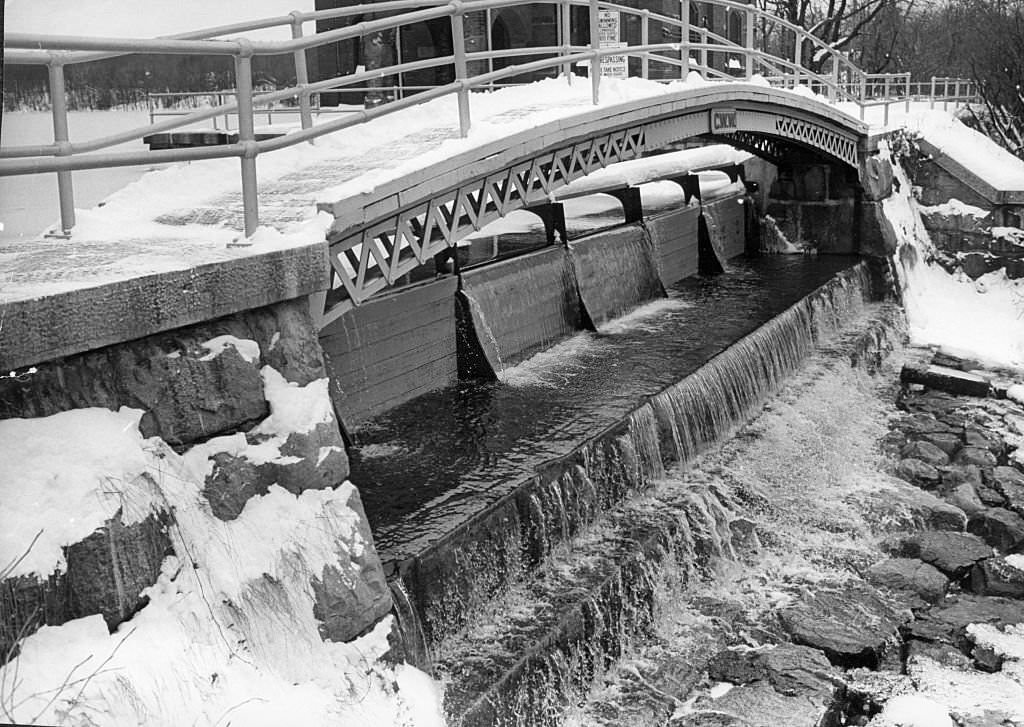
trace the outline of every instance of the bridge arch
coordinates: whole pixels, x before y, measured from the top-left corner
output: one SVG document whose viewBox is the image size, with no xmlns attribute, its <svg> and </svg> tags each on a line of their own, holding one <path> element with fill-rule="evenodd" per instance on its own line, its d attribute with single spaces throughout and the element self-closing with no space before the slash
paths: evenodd
<svg viewBox="0 0 1024 727">
<path fill-rule="evenodd" d="M 472 233 L 512 211 L 547 203 L 557 189 L 608 165 L 633 159 L 691 137 L 715 136 L 771 159 L 791 144 L 810 149 L 828 159 L 856 168 L 867 138 L 867 125 L 819 100 L 754 84 L 735 84 L 726 89 L 712 86 L 691 88 L 616 105 L 592 109 L 474 149 L 397 180 L 390 181 L 365 194 L 320 205 L 336 217 L 328 239 L 337 287 L 315 301 L 314 314 L 319 313 L 324 326 Z"/>
</svg>

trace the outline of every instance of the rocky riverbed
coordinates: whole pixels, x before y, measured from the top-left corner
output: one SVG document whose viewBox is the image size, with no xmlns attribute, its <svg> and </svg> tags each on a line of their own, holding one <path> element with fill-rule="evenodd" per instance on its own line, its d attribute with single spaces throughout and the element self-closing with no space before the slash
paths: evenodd
<svg viewBox="0 0 1024 727">
<path fill-rule="evenodd" d="M 657 637 L 635 645 L 573 718 L 576 724 L 666 724 L 676 727 L 828 727 L 834 725 L 869 725 L 873 727 L 1024 726 L 1024 461 L 1024 406 L 1006 398 L 957 396 L 899 381 L 899 367 L 908 360 L 919 365 L 931 354 L 910 350 L 896 353 L 875 375 L 847 368 L 845 352 L 822 354 L 732 440 L 662 486 L 714 494 L 730 516 L 728 533 L 696 535 L 718 540 L 698 580 L 667 578 L 659 603 Z"/>
</svg>

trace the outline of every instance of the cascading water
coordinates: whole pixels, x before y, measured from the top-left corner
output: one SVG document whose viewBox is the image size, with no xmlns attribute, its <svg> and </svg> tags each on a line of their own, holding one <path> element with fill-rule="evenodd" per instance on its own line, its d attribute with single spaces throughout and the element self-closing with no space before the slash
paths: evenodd
<svg viewBox="0 0 1024 727">
<path fill-rule="evenodd" d="M 569 461 L 552 465 L 528 497 L 527 529 L 538 542 L 529 552 L 546 555 L 534 576 L 506 591 L 473 616 L 470 627 L 439 640 L 437 672 L 448 681 L 447 709 L 463 725 L 562 725 L 570 705 L 578 703 L 616 660 L 649 643 L 673 600 L 716 563 L 736 558 L 736 531 L 748 542 L 758 543 L 757 533 L 733 529 L 740 509 L 728 490 L 711 481 L 672 485 L 668 467 L 690 460 L 735 429 L 806 360 L 816 343 L 830 339 L 853 318 L 863 318 L 872 278 L 863 264 L 840 275 L 728 347 L 682 381 L 665 388 L 630 413 L 624 423 L 587 442 Z"/>
</svg>

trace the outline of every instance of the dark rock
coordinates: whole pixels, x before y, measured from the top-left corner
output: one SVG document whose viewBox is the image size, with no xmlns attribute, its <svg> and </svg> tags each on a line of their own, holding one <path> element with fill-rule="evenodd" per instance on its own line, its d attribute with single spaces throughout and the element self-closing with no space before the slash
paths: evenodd
<svg viewBox="0 0 1024 727">
<path fill-rule="evenodd" d="M 949 432 L 930 432 L 920 434 L 921 440 L 926 441 L 934 445 L 944 452 L 950 457 L 954 456 L 956 452 L 960 447 L 962 443 L 960 437 L 953 433 Z"/>
<path fill-rule="evenodd" d="M 991 484 L 1003 497 L 1008 508 L 1020 515 L 1024 516 L 1024 475 L 1012 467 L 998 466 L 993 469 L 990 479 Z"/>
<path fill-rule="evenodd" d="M 941 495 L 951 504 L 957 507 L 968 516 L 985 508 L 986 506 L 981 500 L 975 487 L 969 483 L 962 483 L 953 488 L 948 488 L 944 485 L 940 491 Z M 964 525 L 961 529 L 966 526 L 966 522 Z"/>
<path fill-rule="evenodd" d="M 904 558 L 895 558 L 878 563 L 871 567 L 866 574 L 867 580 L 876 586 L 900 593 L 911 594 L 929 603 L 937 601 L 943 597 L 949 582 L 946 576 L 933 566 L 916 559 Z"/>
<path fill-rule="evenodd" d="M 919 440 L 908 443 L 901 451 L 901 457 L 922 461 L 935 467 L 939 467 L 949 463 L 949 456 L 940 448 L 928 441 Z"/>
<path fill-rule="evenodd" d="M 1001 508 L 989 508 L 973 514 L 969 519 L 967 526 L 968 532 L 978 535 L 990 545 L 1004 553 L 1013 553 L 1024 547 L 1024 518 L 1014 512 Z"/>
<path fill-rule="evenodd" d="M 755 727 L 753 723 L 747 721 L 737 715 L 714 711 L 698 711 L 692 713 L 672 718 L 668 723 L 667 727 Z"/>
<path fill-rule="evenodd" d="M 895 543 L 891 550 L 894 555 L 909 558 L 917 558 L 935 567 L 951 578 L 958 579 L 967 574 L 970 568 L 977 562 L 992 555 L 992 549 L 976 536 L 963 533 L 929 531 L 906 536 Z"/>
<path fill-rule="evenodd" d="M 245 505 L 252 497 L 265 494 L 273 481 L 271 477 L 262 475 L 261 469 L 244 458 L 221 452 L 214 455 L 212 472 L 207 477 L 202 493 L 209 503 L 213 514 L 220 519 L 226 521 L 236 519 L 243 509 Z"/>
<path fill-rule="evenodd" d="M 983 484 L 983 478 L 981 469 L 975 465 L 952 465 L 941 469 L 942 486 L 951 488 L 964 483 L 970 484 L 977 487 Z"/>
<path fill-rule="evenodd" d="M 358 513 L 356 532 L 347 547 L 339 547 L 335 563 L 324 567 L 320 578 L 313 578 L 311 584 L 314 596 L 313 616 L 318 620 L 321 637 L 326 641 L 347 642 L 365 633 L 392 610 L 392 597 L 381 563 L 374 546 L 372 536 L 358 492 L 354 487 L 348 486 L 350 490 L 347 505 Z"/>
<path fill-rule="evenodd" d="M 995 467 L 997 463 L 996 456 L 990 451 L 984 448 L 972 446 L 964 446 L 956 454 L 954 460 L 955 464 L 968 465 L 974 465 L 983 469 Z"/>
<path fill-rule="evenodd" d="M 298 461 L 283 463 L 270 462 L 260 467 L 269 473 L 264 475 L 288 491 L 297 494 L 309 489 L 324 489 L 338 486 L 347 479 L 349 471 L 348 460 L 337 423 L 333 419 L 328 422 L 321 422 L 310 432 L 291 432 L 280 448 L 281 457 L 294 458 Z"/>
<path fill-rule="evenodd" d="M 925 490 L 910 486 L 900 481 L 895 481 L 893 489 L 882 490 L 874 493 L 858 493 L 848 499 L 853 507 L 859 509 L 870 522 L 882 525 L 891 530 L 904 530 L 935 529 L 962 531 L 966 523 L 966 514 L 956 506 Z"/>
<path fill-rule="evenodd" d="M 997 457 L 1005 451 L 1005 446 L 1002 440 L 998 435 L 986 430 L 974 423 L 967 423 L 964 428 L 964 440 L 967 446 L 977 447 L 987 449 Z"/>
<path fill-rule="evenodd" d="M 1006 500 L 1001 492 L 994 487 L 984 484 L 975 487 L 979 498 L 987 507 L 1002 507 L 1006 505 Z"/>
<path fill-rule="evenodd" d="M 905 629 L 911 636 L 928 641 L 946 643 L 963 650 L 970 647 L 965 628 L 972 623 L 987 623 L 1002 626 L 1024 622 L 1024 610 L 1018 600 L 994 596 L 979 596 L 972 594 L 958 594 L 947 598 L 925 613 L 921 614 Z"/>
<path fill-rule="evenodd" d="M 924 657 L 932 660 L 946 667 L 965 671 L 971 669 L 973 662 L 962 652 L 948 643 L 929 641 L 912 638 L 907 641 L 907 662 Z"/>
<path fill-rule="evenodd" d="M 932 414 L 920 412 L 915 412 L 897 421 L 895 425 L 899 429 L 912 435 L 930 433 L 948 433 L 954 435 L 959 439 L 959 434 L 954 428 L 941 421 Z"/>
<path fill-rule="evenodd" d="M 1001 670 L 1003 663 L 1003 657 L 989 646 L 976 644 L 971 650 L 971 655 L 975 664 L 980 670 L 994 673 Z"/>
<path fill-rule="evenodd" d="M 66 570 L 41 579 L 32 574 L 0 580 L 0 664 L 12 650 L 18 639 L 31 635 L 42 625 L 58 625 L 90 615 L 101 614 L 111 631 L 133 615 L 149 601 L 140 593 L 156 582 L 165 556 L 173 551 L 168 531 L 170 517 L 164 514 L 152 514 L 139 522 L 124 525 L 118 512 L 101 527 L 84 539 L 65 548 Z"/>
<path fill-rule="evenodd" d="M 938 484 L 940 477 L 938 470 L 933 466 L 917 459 L 908 458 L 900 461 L 897 470 L 897 474 L 902 478 L 909 482 L 923 486 L 928 487 Z"/>
<path fill-rule="evenodd" d="M 1003 558 L 991 558 L 980 561 L 972 568 L 970 584 L 972 591 L 979 595 L 990 595 L 1024 599 L 1024 571 L 1012 566 Z"/>
<path fill-rule="evenodd" d="M 911 618 L 910 613 L 898 607 L 876 590 L 865 584 L 853 584 L 840 591 L 820 590 L 814 594 L 806 595 L 793 605 L 782 609 L 779 614 L 782 625 L 791 635 L 795 642 L 823 650 L 833 664 L 845 667 L 860 666 L 875 667 L 884 657 L 885 653 L 898 642 L 897 629 Z"/>
<path fill-rule="evenodd" d="M 924 368 L 906 365 L 902 368 L 900 378 L 903 383 L 920 383 L 931 389 L 967 396 L 984 397 L 988 395 L 990 388 L 989 382 L 985 379 L 976 375 L 946 367 L 933 365 Z"/>
<path fill-rule="evenodd" d="M 318 344 L 319 335 L 309 313 L 309 307 L 304 298 L 274 305 L 248 312 L 250 335 L 259 344 L 264 362 L 278 371 L 288 381 L 304 386 L 313 381 L 327 376 L 322 350 Z"/>
<path fill-rule="evenodd" d="M 266 416 L 268 412 L 257 362 L 248 362 L 232 347 L 225 348 L 220 354 L 203 361 L 205 350 L 189 352 L 172 357 L 162 350 L 126 346 L 115 350 L 116 374 L 123 390 L 122 404 L 147 410 L 139 426 L 144 437 L 159 436 L 171 445 L 179 445 L 205 440 L 214 435 L 236 430 Z"/>
<path fill-rule="evenodd" d="M 712 658 L 707 667 L 708 674 L 713 680 L 742 684 L 758 681 L 768 681 L 780 694 L 793 695 L 831 693 L 836 675 L 833 668 L 823 653 L 810 647 L 787 643 L 756 648 L 731 648 L 722 650 Z"/>
</svg>

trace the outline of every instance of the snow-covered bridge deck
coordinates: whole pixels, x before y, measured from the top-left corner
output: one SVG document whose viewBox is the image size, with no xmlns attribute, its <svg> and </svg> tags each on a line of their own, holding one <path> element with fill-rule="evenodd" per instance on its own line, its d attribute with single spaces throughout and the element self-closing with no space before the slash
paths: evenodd
<svg viewBox="0 0 1024 727">
<path fill-rule="evenodd" d="M 399 197 L 388 192 L 397 184 L 404 189 L 446 187 L 500 169 L 487 164 L 499 153 L 507 164 L 521 156 L 517 143 L 540 153 L 569 133 L 591 132 L 612 125 L 625 110 L 642 117 L 641 108 L 682 111 L 694 97 L 706 105 L 734 101 L 742 88 L 750 99 L 784 96 L 792 107 L 815 110 L 837 128 L 848 128 L 849 154 L 862 123 L 820 101 L 754 84 L 662 84 L 638 79 L 605 81 L 601 103 L 595 108 L 587 83 L 552 80 L 474 97 L 474 128 L 468 138 L 461 139 L 454 98 L 444 98 L 306 144 L 259 157 L 261 228 L 248 241 L 243 234 L 241 190 L 234 159 L 204 161 L 152 172 L 92 210 L 81 210 L 70 240 L 43 238 L 0 244 L 0 292 L 6 323 L 0 331 L 0 368 L 8 369 L 123 339 L 126 335 L 139 336 L 251 307 L 278 294 L 303 295 L 326 286 L 329 268 L 325 234 L 330 229 L 394 207 Z M 317 203 L 339 210 L 347 223 L 317 210 Z M 608 155 L 589 164 L 595 169 L 626 157 Z M 539 139 L 533 131 L 543 125 L 549 136 Z"/>
</svg>

